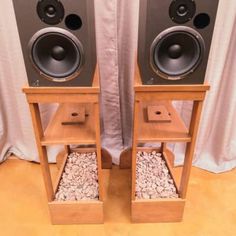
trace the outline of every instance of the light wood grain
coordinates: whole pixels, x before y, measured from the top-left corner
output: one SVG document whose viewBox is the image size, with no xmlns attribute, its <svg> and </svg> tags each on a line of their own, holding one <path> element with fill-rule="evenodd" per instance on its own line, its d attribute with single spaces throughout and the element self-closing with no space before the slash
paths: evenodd
<svg viewBox="0 0 236 236">
<path fill-rule="evenodd" d="M 54 184 L 54 194 L 55 192 L 55 195 L 58 190 L 59 186 L 62 176 L 62 175 L 64 171 L 68 156 L 68 153 L 64 153 L 63 157 L 60 164 L 60 167 L 58 172 L 57 177 Z"/>
<path fill-rule="evenodd" d="M 131 198 L 133 200 L 135 200 L 135 196 L 136 178 L 136 163 L 137 145 L 138 132 L 139 118 L 139 110 L 140 106 L 139 102 L 135 100 L 134 109 L 134 119 L 133 134 L 133 138 L 132 155 L 132 181 Z"/>
<path fill-rule="evenodd" d="M 108 150 L 104 148 L 101 149 L 102 157 L 102 169 L 112 169 L 112 156 Z"/>
<path fill-rule="evenodd" d="M 85 122 L 77 125 L 61 125 L 61 121 L 65 119 L 65 116 L 70 116 L 65 113 L 71 110 L 66 108 L 68 104 L 61 104 L 49 123 L 49 124 L 44 133 L 44 137 L 40 140 L 42 145 L 69 144 L 96 144 L 96 135 L 94 125 L 100 120 L 95 119 L 94 115 L 93 106 L 90 104 L 84 104 L 87 116 Z"/>
<path fill-rule="evenodd" d="M 98 172 L 99 192 L 99 200 L 102 201 L 104 197 L 104 187 L 102 175 L 102 162 L 101 157 L 102 159 L 101 152 L 101 148 L 100 131 L 100 122 L 95 122 L 95 126 L 96 140 L 97 158 Z M 94 112 L 95 120 L 98 121 L 100 120 L 100 112 L 99 103 L 95 103 L 97 104 L 94 104 Z"/>
<path fill-rule="evenodd" d="M 69 94 L 64 93 L 58 94 L 45 93 L 43 94 L 27 94 L 27 99 L 28 103 L 79 103 L 94 103 L 98 102 L 98 95 L 96 94 L 87 94 L 87 92 L 84 94 L 79 93 Z"/>
<path fill-rule="evenodd" d="M 119 165 L 120 169 L 130 169 L 132 166 L 132 148 L 128 148 L 124 150 L 123 150 L 120 155 L 120 161 Z"/>
<path fill-rule="evenodd" d="M 72 103 L 68 104 L 63 104 L 65 105 L 63 119 L 62 117 L 61 124 L 64 125 L 76 125 L 80 123 L 84 123 L 86 118 L 85 115 L 85 106 L 77 103 L 74 104 Z"/>
<path fill-rule="evenodd" d="M 35 94 L 33 95 L 42 94 L 55 94 L 59 95 L 64 94 L 96 94 L 100 92 L 99 87 L 32 87 L 26 86 L 22 89 L 24 93 L 29 94 Z"/>
<path fill-rule="evenodd" d="M 190 175 L 193 157 L 194 151 L 197 135 L 199 125 L 200 121 L 203 103 L 204 102 L 196 102 L 195 100 L 193 107 L 192 115 L 189 132 L 192 137 L 192 139 L 191 143 L 188 143 L 186 148 L 184 164 L 183 169 L 183 173 L 181 178 L 180 187 L 179 191 L 182 198 L 185 198 L 186 196 L 189 179 Z"/>
<path fill-rule="evenodd" d="M 203 102 L 207 92 L 210 88 L 210 86 L 205 84 L 193 85 L 143 85 L 142 82 L 138 65 L 136 63 L 134 85 L 135 99 L 135 105 L 139 104 L 139 106 L 135 108 L 134 117 L 133 145 L 132 164 L 133 165 L 132 172 L 132 222 L 169 222 L 180 221 L 182 218 L 184 207 L 184 200 L 186 195 L 191 168 L 194 150 Z M 160 151 L 162 151 L 169 170 L 179 194 L 181 198 L 171 201 L 168 200 L 164 201 L 159 199 L 154 201 L 149 200 L 139 202 L 134 199 L 135 193 L 136 163 L 136 157 L 137 147 L 140 143 L 144 144 L 149 142 L 153 143 L 158 142 L 162 143 Z M 179 188 L 177 186 L 175 177 L 172 172 L 173 168 L 173 156 L 166 147 L 166 142 L 186 142 L 187 145 L 182 176 Z M 148 122 L 146 107 L 155 104 L 160 105 L 164 103 L 171 115 L 171 123 L 154 123 Z M 174 100 L 189 100 L 194 101 L 194 105 L 193 110 L 190 127 L 191 128 L 187 129 L 181 118 L 170 103 Z"/>
<path fill-rule="evenodd" d="M 39 155 L 42 173 L 46 190 L 48 201 L 52 201 L 54 198 L 54 193 L 52 181 L 51 179 L 51 175 L 48 163 L 47 151 L 46 148 L 41 146 L 40 144 L 40 140 L 43 135 L 43 131 L 41 121 L 40 113 L 38 104 L 29 104 L 32 120 L 35 136 L 37 146 Z"/>
<path fill-rule="evenodd" d="M 167 109 L 165 105 L 148 105 L 147 108 L 147 116 L 148 122 L 171 122 L 171 115 Z"/>
<path fill-rule="evenodd" d="M 47 194 L 52 221 L 55 224 L 66 224 L 89 223 L 103 223 L 103 202 L 101 201 L 103 198 L 103 186 L 101 172 L 101 155 L 100 132 L 99 101 L 100 88 L 99 83 L 99 74 L 98 67 L 97 67 L 94 75 L 93 86 L 89 87 L 38 87 L 38 88 L 26 86 L 23 91 L 26 95 L 27 100 L 29 104 L 35 132 L 36 141 L 40 158 L 43 176 Z M 100 201 L 94 201 L 64 202 L 57 202 L 53 201 L 65 166 L 68 154 L 72 151 L 70 147 L 71 144 L 84 145 L 95 145 L 97 156 L 98 169 L 99 197 Z M 62 159 L 60 154 L 59 156 L 62 160 L 60 166 L 59 174 L 55 183 L 55 187 L 54 190 L 48 164 L 46 146 L 53 145 L 56 144 L 63 144 L 66 153 Z M 40 117 L 39 106 L 40 103 L 60 103 L 59 107 L 46 129 L 43 131 Z M 72 103 L 81 104 L 78 106 L 85 106 L 86 117 L 85 122 L 77 125 L 61 125 L 62 121 L 71 115 L 71 106 L 75 105 Z"/>
<path fill-rule="evenodd" d="M 151 102 L 157 100 L 183 100 L 181 101 L 188 100 L 192 100 L 201 101 L 205 99 L 205 92 L 197 92 L 189 91 L 191 92 L 173 91 L 174 92 L 166 91 L 145 91 L 143 92 L 137 92 L 136 99 L 142 101 Z"/>
<path fill-rule="evenodd" d="M 157 200 L 138 200 L 132 201 L 131 206 L 131 218 L 133 223 L 146 223 L 167 222 L 178 222 L 182 220 L 183 216 L 184 208 L 185 204 L 185 200 L 181 199 L 159 199 Z"/>
<path fill-rule="evenodd" d="M 164 101 L 157 101 L 154 103 L 155 102 L 150 103 L 140 102 L 140 112 L 138 115 L 139 119 L 138 124 L 139 124 L 137 141 L 140 143 L 155 142 L 170 142 L 174 141 L 177 142 L 190 142 L 192 137 L 188 134 L 188 130 L 179 115 L 173 107 L 171 103 L 172 102 Z M 151 104 L 157 106 L 164 105 L 171 115 L 171 122 L 162 123 L 158 123 L 148 122 L 147 113 L 147 107 L 151 105 Z"/>
<path fill-rule="evenodd" d="M 53 201 L 55 202 L 49 202 L 48 204 L 51 217 L 51 220 L 53 224 L 96 224 L 103 223 L 103 202 L 99 201 L 90 201 L 68 202 L 57 202 Z"/>
</svg>

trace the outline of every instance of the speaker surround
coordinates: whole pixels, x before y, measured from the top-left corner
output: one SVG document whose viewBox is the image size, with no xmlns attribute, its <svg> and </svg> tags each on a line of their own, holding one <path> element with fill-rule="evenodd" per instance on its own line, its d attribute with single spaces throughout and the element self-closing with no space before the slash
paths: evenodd
<svg viewBox="0 0 236 236">
<path fill-rule="evenodd" d="M 154 84 L 199 84 L 204 83 L 205 75 L 213 33 L 218 4 L 218 0 L 213 1 L 197 0 L 169 0 L 165 1 L 159 0 L 140 0 L 139 27 L 138 52 L 138 63 L 143 84 L 151 85 Z"/>
<path fill-rule="evenodd" d="M 166 30 L 159 34 L 154 40 L 151 46 L 150 57 L 151 65 L 155 73 L 166 79 L 175 80 L 181 79 L 190 73 L 192 73 L 197 67 L 201 61 L 205 50 L 205 46 L 204 41 L 200 34 L 191 28 L 182 26 L 173 27 Z"/>
<path fill-rule="evenodd" d="M 61 82 L 68 81 L 74 78 L 79 75 L 81 68 L 83 64 L 83 58 L 84 54 L 83 52 L 83 48 L 79 40 L 72 34 L 66 30 L 49 27 L 50 28 L 43 29 L 37 32 L 31 39 L 28 45 L 31 62 L 36 69 L 41 75 L 50 80 L 56 82 Z"/>
<path fill-rule="evenodd" d="M 59 87 L 64 86 L 92 86 L 93 78 L 97 61 L 96 56 L 95 22 L 94 7 L 94 0 L 40 0 L 24 1 L 26 0 L 13 0 L 16 17 L 21 43 L 28 78 L 29 86 L 55 86 Z"/>
</svg>

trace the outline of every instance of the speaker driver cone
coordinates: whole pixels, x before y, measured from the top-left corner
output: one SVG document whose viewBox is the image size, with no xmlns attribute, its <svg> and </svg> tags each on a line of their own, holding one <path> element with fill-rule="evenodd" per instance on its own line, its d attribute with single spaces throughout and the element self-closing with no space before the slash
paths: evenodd
<svg viewBox="0 0 236 236">
<path fill-rule="evenodd" d="M 62 29 L 56 28 L 47 28 L 38 32 L 34 35 L 30 41 L 29 45 L 30 55 L 31 60 L 34 66 L 40 74 L 50 80 L 58 82 L 62 82 L 70 80 L 76 77 L 80 72 L 81 67 L 83 62 L 83 50 L 81 45 L 78 39 L 74 35 L 67 31 Z"/>
<path fill-rule="evenodd" d="M 180 26 L 176 26 L 178 27 L 173 27 L 164 31 L 159 35 L 156 38 L 152 44 L 151 49 L 151 65 L 154 71 L 161 76 L 166 79 L 175 80 L 180 79 L 187 75 L 195 70 L 201 61 L 204 53 L 205 47 L 204 41 L 199 33 L 192 29 L 188 27 Z"/>
</svg>

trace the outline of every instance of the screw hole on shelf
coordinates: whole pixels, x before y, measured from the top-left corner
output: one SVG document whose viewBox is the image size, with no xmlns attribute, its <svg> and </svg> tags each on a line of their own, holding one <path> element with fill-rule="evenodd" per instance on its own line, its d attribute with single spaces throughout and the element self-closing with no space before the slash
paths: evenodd
<svg viewBox="0 0 236 236">
<path fill-rule="evenodd" d="M 71 115 L 74 117 L 78 116 L 80 114 L 76 113 L 72 113 Z"/>
<path fill-rule="evenodd" d="M 162 113 L 160 111 L 156 111 L 155 113 L 156 115 L 160 115 Z"/>
</svg>

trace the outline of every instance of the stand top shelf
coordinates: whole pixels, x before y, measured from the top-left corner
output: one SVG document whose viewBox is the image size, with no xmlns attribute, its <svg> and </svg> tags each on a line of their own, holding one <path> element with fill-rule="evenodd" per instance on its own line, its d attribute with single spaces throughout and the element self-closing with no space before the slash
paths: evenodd
<svg viewBox="0 0 236 236">
<path fill-rule="evenodd" d="M 96 69 L 94 74 L 93 83 L 91 87 L 31 87 L 27 86 L 22 89 L 23 91 L 26 95 L 27 100 L 29 104 L 38 103 L 98 103 L 100 91 L 99 74 L 98 66 L 96 66 Z"/>
<path fill-rule="evenodd" d="M 210 86 L 207 84 L 197 84 L 191 85 L 193 84 L 187 85 L 143 85 L 142 82 L 139 67 L 137 63 L 136 62 L 135 71 L 135 75 L 134 88 L 135 92 L 159 92 L 157 91 L 164 92 L 205 92 L 210 89 Z"/>
</svg>

